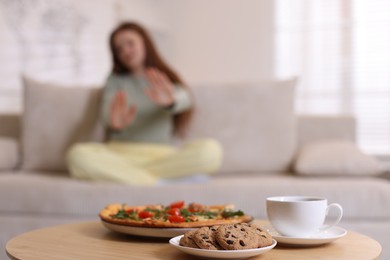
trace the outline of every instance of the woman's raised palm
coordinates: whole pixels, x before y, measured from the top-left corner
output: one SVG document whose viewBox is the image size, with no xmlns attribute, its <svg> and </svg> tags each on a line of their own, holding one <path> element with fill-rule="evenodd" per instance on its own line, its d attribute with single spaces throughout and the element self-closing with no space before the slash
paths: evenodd
<svg viewBox="0 0 390 260">
<path fill-rule="evenodd" d="M 175 104 L 174 86 L 165 74 L 159 70 L 154 68 L 147 69 L 145 74 L 147 79 L 149 83 L 149 87 L 145 89 L 145 95 L 154 103 L 161 106 L 165 107 L 169 107 Z"/>
<path fill-rule="evenodd" d="M 128 107 L 127 94 L 123 91 L 118 91 L 115 95 L 111 104 L 110 115 L 110 125 L 112 129 L 116 130 L 120 130 L 128 126 L 134 121 L 137 111 L 137 110 L 136 106 L 134 106 Z"/>
</svg>

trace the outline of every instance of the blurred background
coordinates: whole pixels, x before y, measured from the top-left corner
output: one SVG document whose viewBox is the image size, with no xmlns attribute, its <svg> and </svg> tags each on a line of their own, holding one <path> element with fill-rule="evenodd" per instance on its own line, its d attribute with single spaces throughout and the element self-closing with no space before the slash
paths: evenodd
<svg viewBox="0 0 390 260">
<path fill-rule="evenodd" d="M 219 85 L 243 82 L 255 82 L 264 79 L 298 76 L 299 82 L 296 97 L 296 111 L 302 114 L 354 114 L 358 121 L 358 143 L 363 150 L 384 160 L 389 158 L 390 146 L 390 1 L 378 0 L 195 0 L 0 0 L 0 113 L 18 113 L 22 111 L 22 87 L 20 75 L 27 74 L 37 79 L 66 85 L 101 86 L 109 73 L 111 64 L 108 46 L 108 36 L 115 25 L 124 20 L 138 21 L 148 28 L 165 58 L 183 77 L 189 85 Z"/>
</svg>

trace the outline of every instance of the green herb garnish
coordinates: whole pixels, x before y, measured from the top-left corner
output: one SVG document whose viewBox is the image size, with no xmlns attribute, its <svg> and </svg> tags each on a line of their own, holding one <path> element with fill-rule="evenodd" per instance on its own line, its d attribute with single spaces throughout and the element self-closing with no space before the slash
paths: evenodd
<svg viewBox="0 0 390 260">
<path fill-rule="evenodd" d="M 239 210 L 237 211 L 225 210 L 221 213 L 222 217 L 226 218 L 230 218 L 236 216 L 242 216 L 244 215 L 243 211 Z"/>
<path fill-rule="evenodd" d="M 120 209 L 116 214 L 112 216 L 113 218 L 124 219 L 129 218 L 129 214 L 123 209 Z"/>
<path fill-rule="evenodd" d="M 202 212 L 197 212 L 193 213 L 193 215 L 198 216 L 204 216 L 208 218 L 208 219 L 212 219 L 213 217 L 217 215 L 217 214 L 218 213 L 209 211 L 206 211 Z"/>
<path fill-rule="evenodd" d="M 139 219 L 138 215 L 136 211 L 133 211 L 129 212 L 125 210 L 124 206 L 123 205 L 122 209 L 118 210 L 118 212 L 110 217 L 120 219 L 126 219 L 139 220 Z"/>
</svg>

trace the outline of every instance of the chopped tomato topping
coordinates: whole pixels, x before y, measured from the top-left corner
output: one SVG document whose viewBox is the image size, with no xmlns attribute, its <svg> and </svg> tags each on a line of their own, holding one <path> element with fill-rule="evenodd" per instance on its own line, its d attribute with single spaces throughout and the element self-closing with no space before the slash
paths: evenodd
<svg viewBox="0 0 390 260">
<path fill-rule="evenodd" d="M 125 213 L 131 214 L 138 211 L 136 210 L 138 209 L 129 209 L 125 211 L 127 212 Z"/>
<path fill-rule="evenodd" d="M 142 211 L 138 213 L 138 217 L 142 219 L 148 218 L 152 217 L 152 213 L 147 211 Z"/>
<path fill-rule="evenodd" d="M 179 216 L 180 214 L 180 209 L 178 208 L 171 208 L 171 209 L 167 211 L 167 214 L 174 216 Z"/>
<path fill-rule="evenodd" d="M 184 222 L 185 220 L 183 216 L 181 216 L 173 215 L 168 218 L 168 219 L 170 222 L 179 223 Z"/>
<path fill-rule="evenodd" d="M 175 202 L 171 204 L 170 203 L 170 208 L 179 208 L 179 209 L 184 207 L 184 203 L 185 205 L 184 201 L 177 201 Z"/>
</svg>

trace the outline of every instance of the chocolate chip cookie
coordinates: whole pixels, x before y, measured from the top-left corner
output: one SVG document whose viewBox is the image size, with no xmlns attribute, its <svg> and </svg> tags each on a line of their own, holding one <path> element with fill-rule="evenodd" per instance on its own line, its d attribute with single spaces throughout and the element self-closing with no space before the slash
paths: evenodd
<svg viewBox="0 0 390 260">
<path fill-rule="evenodd" d="M 218 226 L 214 226 L 210 227 L 203 227 L 199 229 L 195 232 L 193 240 L 194 240 L 198 247 L 202 249 L 213 250 L 218 250 L 222 248 L 219 245 L 216 240 L 216 236 L 218 228 Z"/>
<path fill-rule="evenodd" d="M 246 224 L 231 224 L 229 225 L 224 225 L 220 226 L 216 232 L 216 240 L 221 247 L 226 250 L 234 250 L 251 249 L 258 248 L 259 244 L 258 236 L 255 232 L 254 229 Z"/>
<path fill-rule="evenodd" d="M 194 235 L 197 230 L 195 230 L 197 229 L 186 232 L 182 238 L 180 240 L 180 245 L 182 246 L 194 248 L 199 248 L 195 242 L 194 239 Z"/>
<path fill-rule="evenodd" d="M 267 231 L 258 226 L 254 224 L 244 224 L 242 225 L 246 225 L 251 228 L 253 232 L 257 235 L 259 243 L 258 246 L 259 248 L 268 246 L 272 245 L 273 242 L 272 237 Z"/>
</svg>

